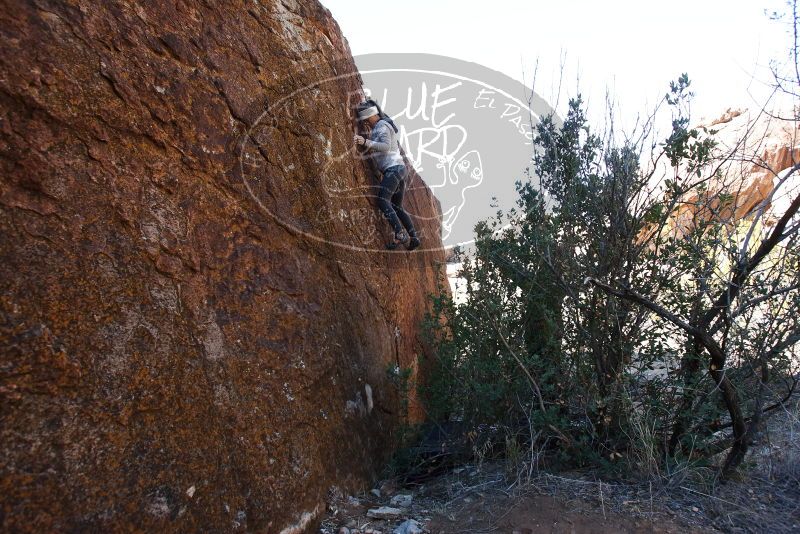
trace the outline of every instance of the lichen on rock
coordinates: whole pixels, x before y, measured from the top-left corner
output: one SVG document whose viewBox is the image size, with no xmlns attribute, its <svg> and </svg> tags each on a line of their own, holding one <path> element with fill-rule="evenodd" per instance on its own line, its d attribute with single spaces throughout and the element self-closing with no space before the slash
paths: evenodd
<svg viewBox="0 0 800 534">
<path fill-rule="evenodd" d="M 400 410 L 399 394 L 385 374 L 390 364 L 413 369 L 426 352 L 418 326 L 443 273 L 438 202 L 414 172 L 407 203 L 418 216 L 426 250 L 396 254 L 378 252 L 387 228 L 380 218 L 333 217 L 339 212 L 377 214 L 368 194 L 370 179 L 361 161 L 348 148 L 354 126 L 348 102 L 360 89 L 357 77 L 335 78 L 344 66 L 354 69 L 348 48 L 329 12 L 317 3 L 280 0 L 217 3 L 77 2 L 12 2 L 0 23 L 0 259 L 0 500 L 4 532 L 101 531 L 278 531 L 311 528 L 323 509 L 326 490 L 334 483 L 354 489 L 372 478 L 388 453 Z M 271 113 L 270 106 L 317 79 L 334 78 L 295 99 L 292 113 Z M 329 193 L 334 178 L 342 188 L 367 191 L 340 199 Z M 357 418 L 347 414 L 347 402 L 367 395 Z M 261 147 L 253 135 L 266 135 Z"/>
</svg>

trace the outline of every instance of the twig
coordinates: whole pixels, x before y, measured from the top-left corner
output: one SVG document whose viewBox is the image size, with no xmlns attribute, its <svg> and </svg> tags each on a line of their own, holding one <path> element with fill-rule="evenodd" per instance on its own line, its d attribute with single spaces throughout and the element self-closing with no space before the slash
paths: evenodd
<svg viewBox="0 0 800 534">
<path fill-rule="evenodd" d="M 694 493 L 707 497 L 741 508 L 742 510 L 753 511 L 746 507 L 740 505 L 736 503 L 707 494 L 684 486 L 680 486 L 681 489 Z"/>
<path fill-rule="evenodd" d="M 603 486 L 602 481 L 599 486 L 600 499 L 601 503 L 601 507 L 604 519 L 606 519 L 606 514 L 604 505 L 604 501 L 602 487 Z"/>
<path fill-rule="evenodd" d="M 513 350 L 503 335 L 494 319 L 490 317 L 490 318 L 503 344 L 518 364 L 519 366 L 526 375 L 534 389 L 540 408 L 543 414 L 546 412 L 541 391 L 537 382 L 527 368 Z"/>
</svg>

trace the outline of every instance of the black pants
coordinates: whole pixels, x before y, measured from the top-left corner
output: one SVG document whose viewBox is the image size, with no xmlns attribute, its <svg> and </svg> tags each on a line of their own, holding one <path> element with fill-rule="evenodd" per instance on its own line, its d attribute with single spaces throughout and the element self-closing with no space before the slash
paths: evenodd
<svg viewBox="0 0 800 534">
<path fill-rule="evenodd" d="M 402 207 L 402 203 L 405 191 L 405 179 L 407 175 L 407 170 L 405 165 L 397 165 L 388 168 L 384 171 L 378 199 L 378 206 L 394 230 L 395 234 L 399 233 L 404 226 L 409 235 L 413 236 L 417 235 L 410 217 Z"/>
</svg>

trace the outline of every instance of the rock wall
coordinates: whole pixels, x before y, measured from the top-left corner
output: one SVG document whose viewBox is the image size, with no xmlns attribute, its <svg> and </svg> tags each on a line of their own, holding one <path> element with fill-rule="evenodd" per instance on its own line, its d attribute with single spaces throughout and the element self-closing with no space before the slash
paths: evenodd
<svg viewBox="0 0 800 534">
<path fill-rule="evenodd" d="M 443 272 L 438 203 L 416 174 L 406 202 L 417 217 L 427 248 L 410 253 L 381 252 L 388 227 L 370 202 L 370 177 L 350 146 L 354 127 L 351 108 L 360 91 L 359 78 L 340 74 L 354 68 L 349 50 L 329 12 L 315 1 L 286 0 L 175 2 L 5 1 L 0 16 L 0 518 L 4 532 L 301 532 L 315 523 L 331 485 L 354 488 L 371 478 L 389 453 L 401 410 L 399 395 L 386 370 L 395 366 L 415 368 L 417 357 L 425 357 L 418 324 Z"/>
</svg>

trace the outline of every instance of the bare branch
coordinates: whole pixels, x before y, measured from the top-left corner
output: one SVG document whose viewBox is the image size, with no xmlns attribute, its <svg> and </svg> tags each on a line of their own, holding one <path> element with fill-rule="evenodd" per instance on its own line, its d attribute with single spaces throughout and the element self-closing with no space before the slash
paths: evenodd
<svg viewBox="0 0 800 534">
<path fill-rule="evenodd" d="M 800 208 L 800 194 L 793 201 L 787 210 L 779 220 L 768 237 L 762 242 L 758 249 L 747 263 L 739 263 L 735 268 L 729 284 L 713 305 L 700 320 L 698 324 L 703 329 L 707 327 L 721 311 L 725 310 L 732 301 L 739 293 L 747 278 L 766 256 L 771 252 L 778 243 L 787 237 L 783 232 L 789 222 Z M 792 168 L 792 173 L 800 168 L 800 162 Z"/>
</svg>

